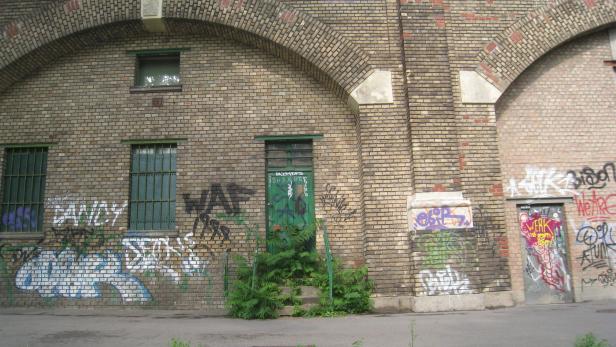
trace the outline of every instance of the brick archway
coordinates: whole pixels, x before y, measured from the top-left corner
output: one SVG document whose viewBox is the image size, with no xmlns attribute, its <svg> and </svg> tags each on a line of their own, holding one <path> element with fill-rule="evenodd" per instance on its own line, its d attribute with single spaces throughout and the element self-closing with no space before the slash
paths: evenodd
<svg viewBox="0 0 616 347">
<path fill-rule="evenodd" d="M 484 98 L 488 103 L 495 102 L 514 80 L 536 60 L 551 50 L 567 41 L 592 31 L 606 27 L 616 22 L 616 0 L 559 0 L 554 3 L 534 11 L 512 25 L 490 41 L 478 55 L 475 72 L 497 88 Z"/>
<path fill-rule="evenodd" d="M 171 32 L 183 31 L 212 33 L 256 46 L 297 66 L 319 80 L 341 97 L 347 97 L 374 72 L 367 54 L 351 42 L 321 22 L 288 6 L 272 0 L 196 0 L 192 1 L 178 0 L 128 0 L 118 1 L 96 0 L 70 0 L 53 4 L 29 17 L 7 24 L 0 36 L 0 92 L 34 71 L 57 58 L 76 50 L 144 30 L 143 12 L 146 5 L 158 4 L 164 30 Z"/>
</svg>

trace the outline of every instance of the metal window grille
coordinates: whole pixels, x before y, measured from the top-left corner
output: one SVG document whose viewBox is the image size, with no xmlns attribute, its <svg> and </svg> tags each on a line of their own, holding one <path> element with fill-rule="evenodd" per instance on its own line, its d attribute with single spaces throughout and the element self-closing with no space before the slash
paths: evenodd
<svg viewBox="0 0 616 347">
<path fill-rule="evenodd" d="M 310 141 L 297 141 L 295 142 L 270 142 L 266 143 L 267 166 L 268 170 L 295 169 L 304 169 L 311 170 L 313 165 L 312 142 Z"/>
<path fill-rule="evenodd" d="M 130 193 L 130 229 L 142 231 L 155 230 L 175 230 L 176 188 L 176 144 L 148 144 L 146 145 L 133 145 L 131 154 Z"/>
<path fill-rule="evenodd" d="M 1 208 L 2 218 L 0 231 L 17 232 L 38 232 L 42 231 L 44 211 L 44 197 L 47 163 L 47 148 L 43 147 L 35 148 L 7 148 L 5 154 L 5 160 L 3 182 L 2 204 Z"/>
</svg>

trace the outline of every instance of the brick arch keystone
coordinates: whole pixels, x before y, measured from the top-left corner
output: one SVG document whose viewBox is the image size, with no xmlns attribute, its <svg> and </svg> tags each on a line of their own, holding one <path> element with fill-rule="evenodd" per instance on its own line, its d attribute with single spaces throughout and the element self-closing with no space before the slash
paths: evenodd
<svg viewBox="0 0 616 347">
<path fill-rule="evenodd" d="M 604 28 L 616 22 L 616 0 L 559 0 L 554 3 L 538 9 L 530 13 L 506 29 L 490 41 L 477 56 L 478 63 L 473 71 L 460 71 L 460 80 L 462 92 L 462 101 L 466 103 L 495 103 L 514 80 L 535 61 L 548 52 L 567 41 L 595 30 Z"/>
<path fill-rule="evenodd" d="M 191 26 L 192 31 L 203 30 L 251 44 L 290 62 L 316 78 L 336 92 L 341 97 L 347 97 L 350 105 L 356 109 L 359 104 L 388 102 L 391 98 L 391 76 L 389 72 L 375 70 L 370 64 L 368 55 L 356 45 L 320 21 L 289 6 L 273 0 L 126 0 L 119 1 L 99 0 L 69 0 L 54 3 L 30 16 L 8 24 L 0 34 L 0 92 L 39 68 L 59 57 L 84 47 L 143 31 L 162 32 L 182 31 Z"/>
</svg>

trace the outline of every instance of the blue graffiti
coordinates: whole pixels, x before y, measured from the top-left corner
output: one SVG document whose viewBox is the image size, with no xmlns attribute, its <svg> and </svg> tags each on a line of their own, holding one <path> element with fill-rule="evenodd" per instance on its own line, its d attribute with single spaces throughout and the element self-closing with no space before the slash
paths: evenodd
<svg viewBox="0 0 616 347">
<path fill-rule="evenodd" d="M 16 286 L 21 289 L 37 291 L 44 298 L 61 297 L 78 299 L 91 298 L 101 298 L 100 283 L 106 283 L 118 290 L 123 302 L 144 302 L 151 299 L 150 293 L 137 278 L 130 274 L 122 271 L 121 254 L 114 254 L 108 251 L 104 255 L 98 254 L 90 254 L 80 257 L 73 249 L 66 249 L 58 254 L 50 250 L 44 250 L 36 257 L 25 263 L 18 271 L 16 277 Z"/>
<path fill-rule="evenodd" d="M 452 213 L 451 208 L 447 207 L 443 207 L 441 208 L 432 208 L 427 212 L 423 212 L 419 213 L 416 217 L 416 224 L 421 227 L 430 230 L 438 230 L 449 229 L 452 224 L 450 221 L 452 219 L 457 220 L 453 225 L 460 226 L 470 226 L 470 221 L 467 221 L 465 215 L 457 215 Z"/>
<path fill-rule="evenodd" d="M 4 213 L 2 217 L 2 224 L 6 226 L 9 230 L 13 231 L 30 230 L 36 230 L 37 228 L 38 220 L 36 214 L 36 212 L 29 207 L 18 207 L 16 210 Z"/>
</svg>

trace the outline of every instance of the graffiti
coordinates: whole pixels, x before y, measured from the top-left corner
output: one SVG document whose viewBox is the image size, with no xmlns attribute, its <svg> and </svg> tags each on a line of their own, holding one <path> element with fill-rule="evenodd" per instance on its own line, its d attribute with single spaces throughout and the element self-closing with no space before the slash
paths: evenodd
<svg viewBox="0 0 616 347">
<path fill-rule="evenodd" d="M 422 262 L 423 266 L 438 269 L 445 268 L 447 262 L 452 262 L 456 264 L 460 264 L 466 261 L 467 255 L 471 253 L 474 246 L 470 240 L 466 240 L 460 234 L 447 230 L 423 234 L 416 242 L 420 245 L 420 249 L 425 253 L 422 257 Z"/>
<path fill-rule="evenodd" d="M 583 186 L 589 189 L 603 189 L 612 178 L 616 182 L 616 167 L 614 162 L 609 162 L 604 164 L 603 168 L 595 172 L 595 170 L 589 167 L 585 167 L 579 171 L 569 170 L 567 174 L 574 188 L 578 189 Z M 609 175 L 611 170 L 611 176 Z"/>
<path fill-rule="evenodd" d="M 269 230 L 275 231 L 279 231 L 286 227 L 294 226 L 299 229 L 303 229 L 314 222 L 314 195 L 311 178 L 305 172 L 277 172 L 268 174 L 268 180 Z"/>
<path fill-rule="evenodd" d="M 597 284 L 605 288 L 609 286 L 616 286 L 616 273 L 612 269 L 608 269 L 599 274 L 594 278 L 590 278 L 582 279 L 582 286 L 592 286 Z"/>
<path fill-rule="evenodd" d="M 454 207 L 445 207 L 425 208 L 411 208 L 411 217 L 414 222 L 414 230 L 435 230 L 452 229 L 471 228 L 473 227 L 472 214 L 472 210 L 470 206 Z"/>
<path fill-rule="evenodd" d="M 474 225 L 475 223 L 474 231 L 478 245 L 485 245 L 487 249 L 491 252 L 492 257 L 496 257 L 498 253 L 501 257 L 505 258 L 509 256 L 508 247 L 508 241 L 505 235 L 501 235 L 497 237 L 493 237 L 489 234 L 491 230 L 499 230 L 498 226 L 495 226 L 488 213 L 484 210 L 483 205 L 479 204 L 474 215 Z"/>
<path fill-rule="evenodd" d="M 190 194 L 186 193 L 182 194 L 185 205 L 185 210 L 187 214 L 191 214 L 193 211 L 197 213 L 202 213 L 209 215 L 215 207 L 222 207 L 227 215 L 239 214 L 241 212 L 240 203 L 249 201 L 251 197 L 255 194 L 254 190 L 243 187 L 233 183 L 227 186 L 228 198 L 220 184 L 212 184 L 209 190 L 203 190 L 199 199 L 193 199 Z"/>
<path fill-rule="evenodd" d="M 357 209 L 350 210 L 346 201 L 346 197 L 338 192 L 336 186 L 331 185 L 328 183 L 325 187 L 325 193 L 320 197 L 322 205 L 325 207 L 334 208 L 336 213 L 331 219 L 335 222 L 348 221 L 357 213 Z"/>
<path fill-rule="evenodd" d="M 582 243 L 587 247 L 578 258 L 580 261 L 580 265 L 584 271 L 590 267 L 600 269 L 610 266 L 609 260 L 611 260 L 612 254 L 616 255 L 616 244 L 613 239 L 613 229 L 605 222 L 594 227 L 591 225 L 585 224 L 578 230 L 576 240 L 578 243 Z"/>
<path fill-rule="evenodd" d="M 600 195 L 597 191 L 593 191 L 591 196 L 587 196 L 585 192 L 581 193 L 581 195 L 574 197 L 574 201 L 576 204 L 577 210 L 580 216 L 584 217 L 590 221 L 596 222 L 601 221 L 605 221 L 610 217 L 616 216 L 616 194 Z"/>
<path fill-rule="evenodd" d="M 51 227 L 51 234 L 53 237 L 54 243 L 59 243 L 62 248 L 72 248 L 80 256 L 88 253 L 92 247 L 102 247 L 110 241 L 118 238 L 118 235 L 110 235 L 106 234 L 102 226 L 97 227 L 89 226 L 71 226 L 57 227 Z"/>
<path fill-rule="evenodd" d="M 570 189 L 573 185 L 571 176 L 560 173 L 555 168 L 545 169 L 530 166 L 526 168 L 526 177 L 518 182 L 515 178 L 510 178 L 506 191 L 509 192 L 511 197 L 519 196 L 523 194 L 535 196 L 568 195 L 568 194 L 577 195 L 575 191 Z"/>
<path fill-rule="evenodd" d="M 162 238 L 125 238 L 121 241 L 125 249 L 125 255 L 126 267 L 131 273 L 158 272 L 170 277 L 175 283 L 180 283 L 181 279 L 183 275 L 190 276 L 206 272 L 207 263 L 194 253 L 194 247 L 196 243 L 193 239 L 193 232 L 187 234 L 182 238 L 178 237 L 174 240 L 168 237 Z M 181 264 L 178 266 L 173 264 Z"/>
<path fill-rule="evenodd" d="M 472 293 L 469 279 L 447 265 L 445 269 L 433 272 L 429 270 L 424 270 L 419 273 L 423 287 L 427 291 L 428 295 L 447 294 L 451 294 L 455 295 L 460 294 L 468 294 Z"/>
<path fill-rule="evenodd" d="M 211 235 L 210 240 L 214 240 L 215 238 L 220 237 L 220 242 L 222 243 L 225 241 L 230 241 L 230 229 L 224 225 L 217 219 L 210 217 L 210 215 L 203 212 L 194 220 L 193 227 L 193 234 L 198 235 L 202 238 L 206 233 L 207 229 L 211 231 Z M 198 228 L 200 223 L 203 225 L 202 228 Z"/>
<path fill-rule="evenodd" d="M 528 256 L 533 255 L 539 266 L 542 280 L 551 288 L 561 292 L 566 291 L 566 270 L 565 263 L 562 256 L 558 251 L 564 251 L 564 236 L 562 233 L 562 227 L 560 219 L 560 211 L 554 212 L 552 216 L 548 217 L 539 213 L 536 209 L 530 215 L 526 212 L 520 213 L 520 226 L 522 235 L 526 241 L 526 247 Z"/>
<path fill-rule="evenodd" d="M 29 207 L 19 207 L 13 211 L 5 212 L 2 217 L 2 224 L 7 227 L 8 232 L 9 231 L 36 230 L 38 225 L 38 220 L 36 212 Z"/>
<path fill-rule="evenodd" d="M 212 210 L 216 207 L 222 207 L 226 215 L 239 215 L 241 212 L 240 203 L 249 201 L 251 197 L 255 194 L 254 190 L 243 187 L 236 184 L 231 184 L 227 185 L 227 195 L 220 184 L 212 184 L 209 190 L 203 190 L 199 199 L 192 199 L 189 194 L 182 194 L 185 205 L 185 211 L 189 214 L 196 211 L 196 215 L 193 225 L 192 234 L 201 236 L 202 238 L 208 229 L 211 233 L 211 240 L 220 237 L 221 243 L 230 240 L 230 229 L 221 223 L 218 219 L 211 217 Z M 198 227 L 201 223 L 202 227 Z"/>
<path fill-rule="evenodd" d="M 25 263 L 18 271 L 16 275 L 16 286 L 21 289 L 37 291 L 41 297 L 48 298 L 61 297 L 78 299 L 93 298 L 101 298 L 100 284 L 104 283 L 110 285 L 116 289 L 124 302 L 142 302 L 150 300 L 150 295 L 148 291 L 138 279 L 129 274 L 122 272 L 121 255 L 108 252 L 104 254 L 89 254 L 85 257 L 77 258 L 76 252 L 70 249 L 65 249 L 58 254 L 50 250 L 44 250 L 36 257 Z"/>
<path fill-rule="evenodd" d="M 128 205 L 128 201 L 120 204 L 114 202 L 110 204 L 104 201 L 95 201 L 91 204 L 85 203 L 78 203 L 70 201 L 64 204 L 57 203 L 53 205 L 54 210 L 53 225 L 57 226 L 61 226 L 65 224 L 72 224 L 76 227 L 80 225 L 100 226 L 109 225 L 114 226 L 118 218 L 123 212 Z"/>
</svg>

